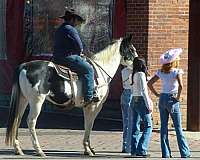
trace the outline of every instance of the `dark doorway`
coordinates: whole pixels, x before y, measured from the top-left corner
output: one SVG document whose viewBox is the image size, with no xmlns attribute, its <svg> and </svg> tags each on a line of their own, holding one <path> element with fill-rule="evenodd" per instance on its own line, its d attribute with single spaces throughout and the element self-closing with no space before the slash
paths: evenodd
<svg viewBox="0 0 200 160">
<path fill-rule="evenodd" d="M 190 0 L 189 22 L 189 38 L 188 59 L 188 95 L 187 120 L 187 129 L 191 131 L 200 131 L 200 23 L 199 19 L 200 15 L 200 1 L 198 0 Z"/>
</svg>

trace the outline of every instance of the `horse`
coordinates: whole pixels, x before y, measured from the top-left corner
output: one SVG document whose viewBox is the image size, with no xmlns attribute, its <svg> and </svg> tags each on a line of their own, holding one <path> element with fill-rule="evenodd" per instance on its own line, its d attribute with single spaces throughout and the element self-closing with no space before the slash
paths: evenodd
<svg viewBox="0 0 200 160">
<path fill-rule="evenodd" d="M 15 154 L 18 155 L 24 155 L 23 151 L 22 151 L 18 137 L 18 129 L 20 125 L 22 117 L 27 106 L 29 103 L 29 113 L 27 119 L 27 123 L 32 139 L 32 144 L 38 156 L 45 157 L 45 153 L 41 149 L 36 133 L 35 127 L 37 122 L 37 119 L 41 111 L 44 101 L 47 100 L 55 104 L 60 105 L 65 105 L 65 103 L 59 100 L 55 101 L 64 95 L 66 96 L 64 98 L 68 99 L 72 98 L 72 89 L 69 81 L 63 78 L 58 76 L 55 70 L 54 66 L 51 61 L 39 60 L 34 60 L 29 62 L 25 62 L 19 65 L 16 70 L 14 76 L 10 104 L 10 108 L 6 132 L 5 143 L 8 145 L 13 145 Z M 95 87 L 96 87 L 97 93 L 100 98 L 100 102 L 91 103 L 84 107 L 83 96 L 83 91 L 82 82 L 81 78 L 73 82 L 74 91 L 75 97 L 75 102 L 74 106 L 83 108 L 84 118 L 84 129 L 85 129 L 83 141 L 84 151 L 85 155 L 93 156 L 96 154 L 90 144 L 90 134 L 93 127 L 94 121 L 96 117 L 102 108 L 103 104 L 107 98 L 109 89 L 109 84 L 114 76 L 120 64 L 128 65 L 132 64 L 132 60 L 137 57 L 137 53 L 135 48 L 131 42 L 132 36 L 129 36 L 124 38 L 120 38 L 116 40 L 105 48 L 91 57 L 91 61 L 93 62 L 93 66 L 96 72 L 98 83 Z M 60 89 L 63 91 L 56 91 Z M 56 83 L 58 85 L 53 85 Z M 57 92 L 59 95 L 57 96 Z"/>
</svg>

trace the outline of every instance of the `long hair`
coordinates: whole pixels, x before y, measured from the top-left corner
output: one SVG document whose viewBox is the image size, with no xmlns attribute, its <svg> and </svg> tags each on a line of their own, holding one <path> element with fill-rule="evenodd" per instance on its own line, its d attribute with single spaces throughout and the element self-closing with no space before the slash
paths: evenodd
<svg viewBox="0 0 200 160">
<path fill-rule="evenodd" d="M 146 80 L 147 78 L 147 68 L 144 60 L 141 59 L 137 57 L 135 58 L 134 58 L 133 62 L 133 66 L 132 79 L 131 77 L 132 81 L 131 86 L 134 82 L 133 77 L 134 79 L 134 74 L 138 72 L 144 72 L 146 76 Z"/>
<path fill-rule="evenodd" d="M 176 59 L 176 60 L 170 63 L 164 64 L 163 64 L 161 68 L 161 72 L 165 73 L 169 73 L 172 69 L 173 68 L 178 68 L 179 64 L 179 59 Z"/>
</svg>

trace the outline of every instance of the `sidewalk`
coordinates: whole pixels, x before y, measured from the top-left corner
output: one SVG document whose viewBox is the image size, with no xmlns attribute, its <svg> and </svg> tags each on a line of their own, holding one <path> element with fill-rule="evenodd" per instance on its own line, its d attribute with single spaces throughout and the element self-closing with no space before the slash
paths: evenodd
<svg viewBox="0 0 200 160">
<path fill-rule="evenodd" d="M 46 153 L 47 157 L 42 159 L 89 159 L 90 157 L 83 155 L 83 148 L 82 144 L 83 134 L 83 130 L 75 130 L 53 129 L 37 129 L 38 136 L 41 146 L 45 153 Z M 130 159 L 129 155 L 121 152 L 121 148 L 122 132 L 100 131 L 93 131 L 91 135 L 91 145 L 95 148 L 96 155 L 90 159 Z M 9 147 L 4 144 L 5 132 L 5 128 L 0 128 L 0 159 L 39 159 L 40 157 L 35 156 L 34 153 L 29 134 L 28 129 L 19 129 L 19 140 L 21 141 L 22 147 L 24 150 L 25 156 L 17 156 L 13 154 L 12 147 Z M 191 153 L 192 157 L 190 159 L 200 159 L 200 132 L 190 132 L 184 131 L 185 135 L 191 149 Z M 152 139 L 150 146 L 149 152 L 151 155 L 151 159 L 160 159 L 161 155 L 159 139 L 159 134 L 158 130 L 153 132 Z M 179 153 L 177 146 L 175 132 L 171 130 L 169 133 L 171 150 L 172 148 L 173 159 L 181 159 Z"/>
</svg>

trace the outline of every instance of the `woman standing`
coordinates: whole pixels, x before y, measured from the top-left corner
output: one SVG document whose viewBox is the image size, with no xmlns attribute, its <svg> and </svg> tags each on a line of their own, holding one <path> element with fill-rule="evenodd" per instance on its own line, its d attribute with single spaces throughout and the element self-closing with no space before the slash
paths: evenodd
<svg viewBox="0 0 200 160">
<path fill-rule="evenodd" d="M 183 134 L 181 120 L 180 104 L 179 101 L 183 85 L 182 82 L 182 77 L 183 71 L 182 69 L 178 69 L 179 61 L 179 56 L 182 52 L 182 48 L 178 48 L 176 49 L 172 49 L 167 51 L 163 54 L 162 54 L 160 58 L 160 62 L 162 65 L 161 69 L 157 71 L 155 75 L 151 79 L 148 83 L 148 85 L 151 91 L 158 97 L 159 97 L 159 106 L 161 125 L 160 136 L 161 142 L 162 156 L 163 158 L 167 158 L 171 157 L 171 152 L 169 144 L 168 135 L 168 124 L 169 114 L 171 117 L 175 128 L 179 149 L 182 158 L 185 158 L 190 157 L 190 153 L 188 145 Z M 161 94 L 158 93 L 153 86 L 153 84 L 159 80 L 160 79 L 161 79 L 162 85 L 162 89 Z"/>
<path fill-rule="evenodd" d="M 130 148 L 131 148 L 130 144 L 132 123 L 132 111 L 130 107 L 132 96 L 131 87 L 130 83 L 129 78 L 132 73 L 132 69 L 128 67 L 124 67 L 121 72 L 122 80 L 123 91 L 121 95 L 121 107 L 123 123 L 123 134 L 122 151 L 124 153 L 130 153 Z"/>
<path fill-rule="evenodd" d="M 147 70 L 145 64 L 145 62 L 137 57 L 136 57 L 133 62 L 132 83 L 132 94 L 133 96 L 131 105 L 132 111 L 133 122 L 132 128 L 131 151 L 131 155 L 138 157 L 147 157 L 151 156 L 147 154 L 148 147 L 150 139 L 152 132 L 152 120 L 151 113 L 153 108 L 153 104 L 150 98 L 149 98 L 147 86 L 147 78 L 146 73 L 147 75 Z M 140 135 L 140 122 L 142 118 L 143 124 L 143 132 L 141 137 Z"/>
</svg>

